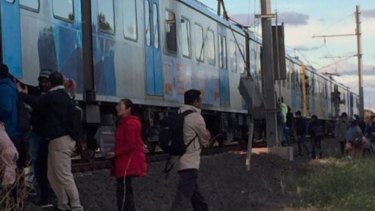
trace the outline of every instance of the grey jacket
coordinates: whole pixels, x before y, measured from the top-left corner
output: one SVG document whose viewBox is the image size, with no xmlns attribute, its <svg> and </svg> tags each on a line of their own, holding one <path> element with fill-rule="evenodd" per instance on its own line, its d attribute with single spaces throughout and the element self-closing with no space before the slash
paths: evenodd
<svg viewBox="0 0 375 211">
<path fill-rule="evenodd" d="M 335 136 L 337 141 L 346 141 L 346 134 L 349 128 L 349 124 L 348 121 L 344 121 L 341 119 L 337 121 L 335 127 Z"/>
<path fill-rule="evenodd" d="M 183 112 L 187 110 L 192 110 L 195 112 L 186 116 L 184 122 L 183 131 L 184 143 L 187 144 L 193 139 L 195 140 L 187 147 L 186 153 L 178 160 L 177 166 L 177 170 L 190 169 L 199 169 L 200 163 L 200 154 L 203 146 L 208 144 L 210 137 L 210 133 L 206 129 L 205 122 L 201 114 L 201 110 L 200 109 L 190 105 L 184 105 L 180 108 L 179 112 Z"/>
</svg>

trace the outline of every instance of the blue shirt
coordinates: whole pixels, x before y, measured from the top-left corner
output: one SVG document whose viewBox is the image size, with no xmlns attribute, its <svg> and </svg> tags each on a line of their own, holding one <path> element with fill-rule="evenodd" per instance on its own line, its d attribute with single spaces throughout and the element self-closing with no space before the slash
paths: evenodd
<svg viewBox="0 0 375 211">
<path fill-rule="evenodd" d="M 18 120 L 18 105 L 17 107 L 18 99 L 18 92 L 15 83 L 9 78 L 2 78 L 4 79 L 0 79 L 0 121 L 4 123 L 5 127 L 5 129 L 9 137 L 16 137 L 21 135 L 22 133 L 20 130 Z"/>
</svg>

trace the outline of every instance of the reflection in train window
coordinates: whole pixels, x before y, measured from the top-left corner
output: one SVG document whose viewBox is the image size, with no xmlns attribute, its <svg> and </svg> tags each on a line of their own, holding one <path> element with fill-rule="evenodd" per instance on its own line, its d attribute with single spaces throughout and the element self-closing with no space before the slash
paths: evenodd
<svg viewBox="0 0 375 211">
<path fill-rule="evenodd" d="M 207 55 L 208 63 L 212 65 L 215 65 L 215 45 L 214 32 L 211 30 L 207 30 L 207 45 L 206 49 L 207 51 Z"/>
<path fill-rule="evenodd" d="M 125 0 L 123 3 L 123 10 L 124 14 L 123 17 L 124 25 L 124 34 L 125 38 L 130 39 L 136 41 L 137 39 L 137 20 L 136 13 L 137 9 L 136 4 L 136 0 Z M 149 6 L 148 3 L 147 6 Z M 146 0 L 145 3 L 146 5 Z"/>
<path fill-rule="evenodd" d="M 39 10 L 39 0 L 20 0 L 20 5 L 22 8 L 36 12 L 40 11 Z"/>
<path fill-rule="evenodd" d="M 151 32 L 150 15 L 150 4 L 148 0 L 146 0 L 144 1 L 145 7 L 145 37 L 146 45 L 149 46 L 151 45 Z"/>
<path fill-rule="evenodd" d="M 244 55 L 245 57 L 245 52 L 244 45 L 242 44 L 238 44 L 239 50 L 237 60 L 238 58 L 238 69 L 239 69 L 241 74 L 245 74 L 246 73 L 245 66 L 245 60 Z"/>
<path fill-rule="evenodd" d="M 176 21 L 175 14 L 174 13 L 170 11 L 166 11 L 165 27 L 166 39 L 166 46 L 168 51 L 177 53 L 177 40 L 176 25 Z"/>
<path fill-rule="evenodd" d="M 154 3 L 153 6 L 153 23 L 154 39 L 154 46 L 155 48 L 159 48 L 159 20 L 158 9 L 158 5 Z"/>
<path fill-rule="evenodd" d="M 195 40 L 194 45 L 194 46 L 196 57 L 197 60 L 203 62 L 204 60 L 204 45 L 203 40 L 204 42 L 203 35 L 203 27 L 197 24 L 195 24 L 194 27 L 194 32 L 193 32 Z"/>
<path fill-rule="evenodd" d="M 53 0 L 53 13 L 56 18 L 62 19 L 66 21 L 72 22 L 74 19 L 74 13 L 73 4 L 73 0 Z"/>
<path fill-rule="evenodd" d="M 113 33 L 114 33 L 114 7 L 113 0 L 99 0 L 98 3 L 98 25 L 100 30 L 104 32 Z"/>
<path fill-rule="evenodd" d="M 6 0 L 6 2 L 10 3 L 14 3 L 14 0 Z"/>
<path fill-rule="evenodd" d="M 234 41 L 232 40 L 231 39 L 229 46 L 229 58 L 230 68 L 232 72 L 237 72 L 237 59 L 236 61 L 237 56 L 236 45 Z"/>
<path fill-rule="evenodd" d="M 219 67 L 223 69 L 227 69 L 227 50 L 226 37 L 219 35 Z"/>
<path fill-rule="evenodd" d="M 191 58 L 191 49 L 190 45 L 191 41 L 190 36 L 190 21 L 184 18 L 182 18 L 181 21 L 181 48 L 183 56 Z"/>
</svg>

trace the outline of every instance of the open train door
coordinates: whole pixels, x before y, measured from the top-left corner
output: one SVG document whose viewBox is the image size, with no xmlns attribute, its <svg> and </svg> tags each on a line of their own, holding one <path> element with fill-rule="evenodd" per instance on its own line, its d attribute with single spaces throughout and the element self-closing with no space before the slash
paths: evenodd
<svg viewBox="0 0 375 211">
<path fill-rule="evenodd" d="M 22 78 L 22 64 L 21 39 L 20 14 L 20 10 L 18 1 L 14 0 L 1 0 L 1 32 L 2 62 L 7 65 L 11 74 L 18 78 Z"/>
<path fill-rule="evenodd" d="M 161 96 L 163 95 L 163 83 L 161 59 L 160 37 L 159 26 L 159 0 L 144 0 L 144 10 L 145 18 L 144 16 L 145 24 L 145 51 L 146 53 L 145 57 L 146 67 L 147 86 L 146 90 L 148 95 Z"/>
</svg>

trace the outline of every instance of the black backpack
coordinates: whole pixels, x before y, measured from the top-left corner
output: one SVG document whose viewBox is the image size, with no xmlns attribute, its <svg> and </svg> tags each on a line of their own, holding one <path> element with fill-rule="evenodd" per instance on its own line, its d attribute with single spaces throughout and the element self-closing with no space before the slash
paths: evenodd
<svg viewBox="0 0 375 211">
<path fill-rule="evenodd" d="M 165 152 L 170 154 L 171 155 L 181 156 L 186 152 L 186 148 L 190 145 L 195 138 L 195 137 L 191 140 L 189 142 L 186 146 L 183 139 L 183 132 L 184 118 L 195 111 L 190 110 L 187 110 L 179 114 L 169 117 L 163 119 L 161 123 L 161 130 L 159 134 L 159 145 L 162 149 Z"/>
</svg>

